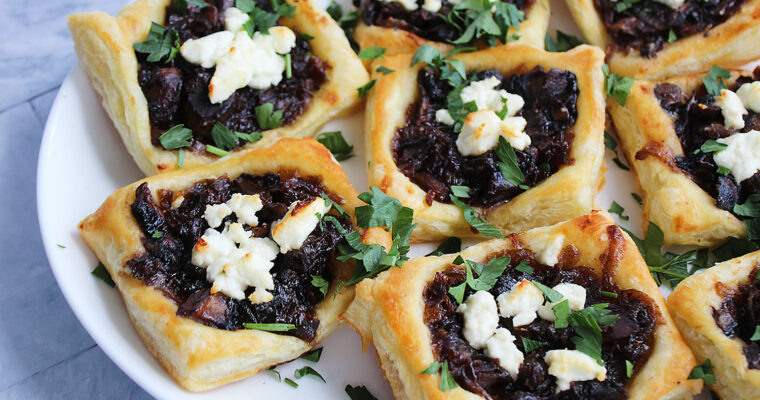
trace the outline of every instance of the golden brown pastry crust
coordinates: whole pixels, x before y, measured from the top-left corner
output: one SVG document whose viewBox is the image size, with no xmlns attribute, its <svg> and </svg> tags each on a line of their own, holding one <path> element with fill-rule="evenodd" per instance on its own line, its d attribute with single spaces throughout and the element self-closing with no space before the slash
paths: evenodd
<svg viewBox="0 0 760 400">
<path fill-rule="evenodd" d="M 614 282 L 622 289 L 636 289 L 646 294 L 652 299 L 660 314 L 654 333 L 654 344 L 648 360 L 643 366 L 636 369 L 626 388 L 631 400 L 667 399 L 690 399 L 702 389 L 702 381 L 686 379 L 695 364 L 694 357 L 682 339 L 667 310 L 664 299 L 630 237 L 620 229 L 606 212 L 596 210 L 590 214 L 559 224 L 509 236 L 506 240 L 492 240 L 470 247 L 459 253 L 465 259 L 484 262 L 488 256 L 507 249 L 530 248 L 550 242 L 554 236 L 561 234 L 565 236 L 564 246 L 574 246 L 579 256 L 576 264 L 592 268 L 600 274 L 604 265 L 605 271 L 612 271 Z M 476 399 L 480 397 L 461 388 L 443 392 L 439 388 L 440 375 L 420 374 L 423 370 L 435 361 L 429 329 L 424 322 L 423 289 L 433 280 L 436 273 L 451 268 L 456 254 L 437 257 L 424 257 L 409 261 L 400 269 L 392 269 L 379 275 L 376 279 L 362 282 L 356 287 L 356 298 L 343 316 L 362 336 L 365 349 L 369 342 L 374 343 L 380 357 L 383 369 L 397 399 Z"/>
<path fill-rule="evenodd" d="M 718 208 L 714 198 L 704 191 L 687 175 L 675 165 L 675 157 L 683 155 L 683 149 L 675 131 L 673 119 L 661 106 L 653 91 L 658 83 L 640 80 L 633 84 L 625 106 L 621 106 L 615 101 L 609 101 L 608 107 L 625 154 L 643 192 L 642 226 L 646 232 L 649 220 L 653 222 L 663 231 L 665 243 L 709 246 L 718 245 L 730 237 L 746 237 L 745 225 L 739 219 L 729 212 Z M 688 97 L 702 82 L 703 74 L 672 78 L 666 81 L 679 86 Z M 652 150 L 640 153 L 640 159 L 644 153 L 657 153 L 638 160 L 636 154 L 646 147 Z M 732 81 L 738 76 L 738 72 L 733 72 Z"/>
<path fill-rule="evenodd" d="M 412 53 L 421 45 L 426 44 L 436 47 L 442 52 L 447 52 L 455 48 L 451 44 L 424 39 L 411 32 L 400 29 L 371 25 L 367 25 L 361 20 L 355 29 L 354 38 L 362 49 L 372 46 L 386 47 L 386 56 L 401 54 Z M 510 29 L 508 35 L 516 34 L 520 35 L 519 39 L 509 42 L 509 44 L 521 44 L 534 46 L 543 49 L 550 15 L 550 9 L 549 0 L 533 0 L 525 12 L 525 19 L 520 24 L 520 30 Z"/>
<path fill-rule="evenodd" d="M 134 200 L 136 187 L 146 181 L 154 194 L 159 188 L 180 192 L 200 180 L 217 178 L 225 174 L 233 179 L 243 173 L 258 174 L 281 171 L 295 171 L 299 176 L 319 176 L 325 188 L 344 200 L 342 207 L 353 215 L 354 208 L 362 204 L 342 169 L 333 159 L 329 151 L 311 138 L 299 139 L 283 139 L 270 147 L 253 149 L 238 159 L 232 159 L 187 171 L 178 171 L 147 178 L 120 189 L 111 195 L 96 212 L 82 221 L 79 226 L 82 236 L 109 271 L 122 295 L 133 324 L 151 352 L 180 385 L 191 391 L 207 390 L 256 373 L 260 370 L 297 358 L 340 326 L 339 314 L 345 310 L 354 295 L 353 287 L 343 288 L 334 298 L 332 294 L 337 280 L 351 277 L 353 266 L 336 262 L 332 267 L 335 275 L 328 296 L 316 307 L 320 323 L 314 343 L 308 343 L 298 338 L 260 331 L 245 330 L 231 331 L 216 329 L 176 315 L 177 305 L 158 290 L 135 278 L 125 264 L 127 260 L 145 251 L 142 242 L 143 233 L 132 216 L 130 206 Z M 363 242 L 368 243 L 380 243 L 390 248 L 390 235 L 380 227 L 363 231 Z"/>
<path fill-rule="evenodd" d="M 652 58 L 642 57 L 635 49 L 627 54 L 618 51 L 610 51 L 607 59 L 611 72 L 627 76 L 643 79 L 659 80 L 678 75 L 693 74 L 709 70 L 712 65 L 718 65 L 729 68 L 737 68 L 760 56 L 760 43 L 757 39 L 760 35 L 760 0 L 748 0 L 735 15 L 723 23 L 705 32 L 668 43 Z M 565 0 L 577 24 L 588 42 L 604 49 L 612 48 L 612 39 L 605 30 L 603 22 L 594 4 L 594 0 Z"/>
<path fill-rule="evenodd" d="M 747 360 L 743 353 L 744 341 L 738 338 L 728 338 L 714 321 L 713 310 L 721 307 L 723 300 L 718 289 L 719 285 L 728 290 L 737 288 L 740 284 L 747 283 L 751 272 L 760 265 L 760 250 L 753 253 L 718 264 L 713 267 L 689 277 L 679 284 L 668 298 L 668 306 L 679 329 L 682 333 L 685 341 L 689 345 L 700 362 L 710 359 L 717 382 L 712 388 L 723 399 L 760 399 L 760 370 L 748 368 Z"/>
<path fill-rule="evenodd" d="M 114 17 L 101 12 L 80 13 L 69 16 L 68 23 L 79 59 L 91 79 L 94 88 L 100 94 L 103 105 L 120 134 L 128 150 L 141 170 L 148 176 L 177 169 L 178 150 L 168 151 L 152 144 L 147 102 L 137 79 L 138 66 L 133 47 L 134 43 L 145 40 L 152 21 L 163 25 L 165 18 L 165 8 L 172 0 L 138 0 L 126 6 Z M 281 18 L 281 24 L 315 36 L 309 43 L 314 54 L 327 63 L 327 80 L 314 95 L 308 108 L 291 124 L 263 132 L 263 139 L 256 143 L 248 143 L 230 153 L 239 154 L 256 147 L 267 146 L 284 137 L 302 137 L 316 134 L 324 123 L 348 110 L 359 102 L 357 88 L 368 82 L 368 75 L 361 62 L 351 48 L 341 28 L 311 0 L 286 0 L 297 7 L 293 19 Z M 209 154 L 186 151 L 185 168 L 216 162 L 219 158 Z"/>
<path fill-rule="evenodd" d="M 539 65 L 546 69 L 556 68 L 573 72 L 577 77 L 579 92 L 577 103 L 578 116 L 574 129 L 574 138 L 571 144 L 570 155 L 574 162 L 561 168 L 544 182 L 519 195 L 508 202 L 482 211 L 486 219 L 504 232 L 516 232 L 547 225 L 585 214 L 591 210 L 594 197 L 602 183 L 603 165 L 603 132 L 605 119 L 602 65 L 604 56 L 599 49 L 589 46 L 580 46 L 566 53 L 550 53 L 530 46 L 509 45 L 456 56 L 470 70 L 496 69 L 506 76 L 519 72 L 525 72 Z M 449 236 L 470 237 L 477 236 L 465 220 L 461 209 L 454 205 L 436 202 L 429 206 L 425 201 L 426 193 L 399 170 L 393 158 L 392 143 L 397 128 L 405 124 L 407 107 L 418 98 L 417 73 L 424 65 L 409 67 L 411 54 L 388 57 L 382 64 L 396 72 L 387 75 L 375 74 L 378 83 L 368 99 L 365 117 L 365 149 L 368 161 L 369 184 L 376 186 L 414 210 L 418 226 L 412 234 L 412 242 L 439 240 Z"/>
</svg>

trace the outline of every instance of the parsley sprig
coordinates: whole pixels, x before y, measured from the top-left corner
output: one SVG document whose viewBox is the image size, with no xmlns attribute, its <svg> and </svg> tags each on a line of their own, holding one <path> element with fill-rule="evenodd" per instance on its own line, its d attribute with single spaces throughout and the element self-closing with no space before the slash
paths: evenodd
<svg viewBox="0 0 760 400">
<path fill-rule="evenodd" d="M 438 256 L 460 252 L 462 243 L 460 238 L 454 237 L 449 237 L 442 242 L 433 252 L 428 253 L 426 256 Z"/>
<path fill-rule="evenodd" d="M 276 25 L 280 17 L 293 18 L 295 14 L 296 6 L 289 4 L 283 0 L 271 0 L 272 8 L 274 12 L 270 12 L 258 7 L 254 0 L 236 0 L 235 6 L 243 12 L 249 15 L 249 20 L 243 26 L 251 38 L 256 30 L 264 34 L 268 34 L 269 29 Z"/>
<path fill-rule="evenodd" d="M 147 62 L 160 62 L 167 63 L 173 60 L 177 55 L 180 46 L 178 33 L 174 30 L 152 22 L 146 41 L 135 43 L 133 46 L 136 51 L 140 53 L 148 54 Z"/>
<path fill-rule="evenodd" d="M 457 196 L 452 192 L 450 198 L 453 204 L 462 209 L 464 217 L 468 224 L 469 224 L 481 234 L 486 237 L 502 239 L 504 238 L 500 231 L 493 225 L 489 223 L 486 219 L 470 206 L 465 203 Z M 462 185 L 459 190 L 467 189 L 468 193 L 470 189 Z"/>
<path fill-rule="evenodd" d="M 730 71 L 720 67 L 713 65 L 707 75 L 702 80 L 705 87 L 708 93 L 714 96 L 719 96 L 722 89 L 728 89 L 723 79 L 729 79 L 731 75 Z"/>
<path fill-rule="evenodd" d="M 499 160 L 497 164 L 501 173 L 508 182 L 515 186 L 517 186 L 526 191 L 529 187 L 523 184 L 525 180 L 524 175 L 520 169 L 516 159 L 516 154 L 514 150 L 507 140 L 503 136 L 499 136 L 497 148 L 495 152 Z"/>
<path fill-rule="evenodd" d="M 702 363 L 694 367 L 690 373 L 688 377 L 689 380 L 702 379 L 706 385 L 713 385 L 717 382 L 713 371 L 713 367 L 709 358 Z"/>
<path fill-rule="evenodd" d="M 464 295 L 467 286 L 476 291 L 482 290 L 487 291 L 493 288 L 497 280 L 503 273 L 512 260 L 509 256 L 491 259 L 485 266 L 479 263 L 469 260 L 463 260 L 460 256 L 455 259 L 454 263 L 459 265 L 464 264 L 466 271 L 466 281 L 456 286 L 450 287 L 448 291 L 455 299 L 458 303 L 462 303 L 464 299 Z"/>
<path fill-rule="evenodd" d="M 616 74 L 611 74 L 608 65 L 604 64 L 602 68 L 605 78 L 605 89 L 607 96 L 612 96 L 621 106 L 625 106 L 632 85 L 635 81 L 634 79 Z"/>
<path fill-rule="evenodd" d="M 481 0 L 466 0 L 454 6 L 451 12 L 443 16 L 444 20 L 462 34 L 451 43 L 458 45 L 468 44 L 479 39 L 483 40 L 490 46 L 497 46 L 497 40 L 505 44 L 510 40 L 518 39 L 519 35 L 509 35 L 508 31 L 512 27 L 519 31 L 520 22 L 524 20 L 524 13 L 514 5 L 503 1 Z"/>
<path fill-rule="evenodd" d="M 545 49 L 550 52 L 563 52 L 567 51 L 584 43 L 582 40 L 575 36 L 563 32 L 558 29 L 556 33 L 557 38 L 556 42 L 547 31 L 545 38 Z"/>
<path fill-rule="evenodd" d="M 343 136 L 341 131 L 331 131 L 329 132 L 323 132 L 317 136 L 317 141 L 324 145 L 333 155 L 337 161 L 344 161 L 353 157 L 353 146 L 348 143 Z"/>
<path fill-rule="evenodd" d="M 112 288 L 115 287 L 115 283 L 110 275 L 108 271 L 102 263 L 99 263 L 91 272 L 91 274 L 101 280 L 105 283 Z"/>
</svg>

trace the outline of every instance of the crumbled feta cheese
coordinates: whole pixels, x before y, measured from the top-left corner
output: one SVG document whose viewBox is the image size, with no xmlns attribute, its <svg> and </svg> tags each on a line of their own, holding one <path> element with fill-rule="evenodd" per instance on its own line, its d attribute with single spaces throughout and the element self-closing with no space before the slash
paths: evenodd
<svg viewBox="0 0 760 400">
<path fill-rule="evenodd" d="M 481 110 L 469 114 L 466 118 L 461 131 L 456 141 L 457 148 L 462 155 L 469 156 L 480 155 L 497 146 L 499 136 L 504 136 L 513 148 L 518 150 L 522 150 L 529 145 L 531 141 L 529 136 L 523 131 L 527 123 L 523 117 L 508 117 L 502 120 L 497 116 L 495 112 L 488 110 Z"/>
<path fill-rule="evenodd" d="M 748 113 L 738 95 L 732 91 L 727 89 L 721 89 L 721 95 L 715 97 L 715 104 L 721 108 L 724 119 L 724 125 L 733 129 L 740 129 L 744 128 L 745 123 L 743 117 L 743 115 L 749 114 Z"/>
<path fill-rule="evenodd" d="M 550 239 L 549 243 L 542 243 L 538 245 L 535 244 L 530 247 L 536 255 L 536 260 L 548 266 L 553 266 L 557 264 L 559 255 L 563 247 L 564 241 L 564 235 L 560 234 Z"/>
<path fill-rule="evenodd" d="M 171 205 L 171 209 L 175 210 L 179 208 L 182 204 L 184 201 L 184 196 L 183 196 L 180 194 L 176 196 L 178 197 L 173 198 Z"/>
<path fill-rule="evenodd" d="M 424 0 L 423 6 L 422 8 L 427 11 L 432 12 L 438 12 L 440 9 L 442 4 L 441 0 Z"/>
<path fill-rule="evenodd" d="M 258 225 L 258 220 L 256 213 L 264 207 L 259 194 L 253 195 L 244 195 L 236 192 L 226 203 L 235 214 L 240 222 L 252 226 Z"/>
<path fill-rule="evenodd" d="M 557 393 L 569 389 L 572 382 L 577 381 L 584 381 L 596 379 L 603 382 L 606 378 L 606 368 L 600 365 L 591 357 L 577 350 L 570 350 L 565 349 L 561 350 L 549 350 L 544 357 L 545 362 L 549 365 L 548 373 L 557 378 Z"/>
<path fill-rule="evenodd" d="M 484 348 L 488 339 L 494 334 L 498 325 L 499 319 L 496 302 L 493 296 L 489 292 L 483 291 L 477 291 L 471 295 L 457 308 L 457 312 L 463 314 L 464 323 L 463 336 L 473 348 L 478 349 Z"/>
<path fill-rule="evenodd" d="M 441 109 L 437 110 L 435 115 L 436 119 L 436 121 L 442 123 L 446 125 L 454 125 L 455 121 L 454 120 L 451 116 L 447 109 Z"/>
<path fill-rule="evenodd" d="M 271 301 L 272 295 L 266 291 L 274 289 L 273 277 L 268 271 L 273 267 L 278 251 L 277 245 L 270 238 L 259 238 L 251 237 L 251 233 L 244 230 L 241 223 L 232 223 L 221 232 L 211 228 L 207 229 L 203 235 L 194 246 L 190 262 L 199 267 L 206 268 L 206 279 L 212 283 L 211 293 L 220 292 L 234 299 L 242 299 L 246 296 L 244 292 L 248 287 L 255 287 L 254 294 L 248 298 L 254 303 Z"/>
<path fill-rule="evenodd" d="M 510 291 L 502 293 L 497 297 L 497 301 L 500 315 L 505 318 L 514 317 L 512 321 L 513 326 L 522 326 L 531 323 L 536 317 L 536 313 L 539 308 L 544 302 L 544 295 L 534 284 L 527 280 L 523 280 L 513 287 Z"/>
<path fill-rule="evenodd" d="M 684 4 L 685 0 L 654 0 L 669 7 L 673 9 L 678 9 L 680 6 Z"/>
<path fill-rule="evenodd" d="M 760 113 L 760 81 L 756 81 L 744 84 L 738 89 L 736 93 L 739 97 L 745 107 L 752 111 L 756 113 Z"/>
<path fill-rule="evenodd" d="M 228 53 L 232 45 L 235 34 L 228 31 L 221 31 L 196 39 L 190 39 L 183 43 L 180 49 L 180 53 L 185 60 L 193 64 L 199 65 L 204 68 L 213 68 L 217 63 L 218 59 Z"/>
<path fill-rule="evenodd" d="M 553 306 L 567 299 L 570 311 L 577 311 L 583 309 L 585 305 L 586 293 L 586 289 L 580 285 L 569 283 L 560 283 L 552 288 L 561 294 L 563 298 L 556 302 L 550 303 L 548 302 L 538 309 L 538 314 L 542 319 L 555 322 L 556 318 L 553 311 Z"/>
<path fill-rule="evenodd" d="M 296 201 L 291 204 L 287 213 L 282 219 L 274 223 L 271 229 L 271 235 L 274 240 L 280 247 L 281 254 L 284 254 L 291 250 L 299 249 L 308 236 L 317 226 L 320 219 L 317 215 L 325 215 L 330 209 L 321 197 L 316 197 L 306 205 L 299 205 L 300 202 Z"/>
<path fill-rule="evenodd" d="M 498 360 L 499 365 L 508 372 L 513 379 L 517 378 L 520 367 L 524 359 L 524 355 L 514 343 L 515 338 L 510 331 L 504 328 L 498 328 L 492 337 L 487 340 L 486 345 L 485 354 Z"/>
<path fill-rule="evenodd" d="M 220 204 L 207 204 L 205 209 L 204 216 L 208 224 L 211 228 L 215 228 L 221 225 L 223 219 L 232 213 L 231 209 L 225 202 Z"/>
<path fill-rule="evenodd" d="M 714 160 L 718 166 L 728 168 L 736 181 L 740 183 L 744 180 L 752 176 L 760 170 L 760 131 L 753 130 L 745 133 L 737 133 L 725 138 L 717 139 L 718 142 L 729 146 L 718 152 L 713 153 Z"/>
<path fill-rule="evenodd" d="M 518 95 L 509 93 L 504 89 L 496 90 L 495 88 L 502 83 L 498 78 L 492 76 L 479 81 L 474 81 L 462 89 L 461 94 L 462 100 L 465 104 L 472 101 L 476 103 L 478 110 L 483 110 L 500 111 L 504 105 L 504 101 L 501 99 L 506 99 L 506 104 L 508 108 L 508 112 L 507 116 L 514 116 L 521 110 L 524 105 L 524 101 L 522 97 Z"/>
<path fill-rule="evenodd" d="M 236 33 L 243 30 L 243 26 L 250 18 L 248 14 L 235 7 L 229 7 L 224 11 L 225 27 L 226 31 Z"/>
</svg>

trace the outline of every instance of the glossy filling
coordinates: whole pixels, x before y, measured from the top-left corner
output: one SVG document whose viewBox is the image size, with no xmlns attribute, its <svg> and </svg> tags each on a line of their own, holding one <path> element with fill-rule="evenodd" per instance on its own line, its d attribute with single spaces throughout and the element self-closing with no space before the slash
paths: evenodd
<svg viewBox="0 0 760 400">
<path fill-rule="evenodd" d="M 738 12 L 745 0 L 686 0 L 684 4 L 675 9 L 654 0 L 625 1 L 621 0 L 593 0 L 605 27 L 606 31 L 612 38 L 615 47 L 623 52 L 638 51 L 642 57 L 652 58 L 671 40 L 676 40 L 705 32 L 722 23 Z M 628 8 L 620 6 L 624 4 L 631 4 Z M 705 40 L 711 40 L 707 35 Z"/>
<path fill-rule="evenodd" d="M 529 250 L 513 250 L 496 256 L 510 255 L 510 265 L 489 292 L 495 297 L 508 291 L 524 279 L 539 282 L 551 287 L 559 283 L 573 283 L 586 288 L 585 306 L 606 302 L 610 311 L 621 318 L 615 324 L 602 326 L 602 356 L 607 372 L 605 381 L 592 380 L 571 382 L 570 389 L 556 393 L 556 378 L 548 373 L 548 367 L 543 358 L 547 351 L 557 349 L 575 349 L 573 328 L 555 328 L 553 322 L 537 318 L 529 324 L 517 327 L 512 326 L 512 318 L 500 318 L 499 327 L 508 329 L 517 338 L 514 343 L 525 356 L 515 380 L 500 366 L 497 360 L 472 347 L 463 336 L 463 316 L 456 311 L 458 304 L 448 292 L 449 288 L 465 281 L 463 269 L 453 268 L 445 272 L 439 272 L 423 292 L 425 304 L 425 321 L 431 332 L 434 353 L 438 362 L 448 361 L 451 375 L 462 388 L 489 399 L 627 399 L 625 387 L 627 381 L 626 360 L 634 364 L 634 369 L 643 365 L 651 352 L 654 338 L 653 333 L 657 316 L 653 302 L 648 296 L 636 290 L 622 290 L 608 277 L 600 278 L 590 269 L 583 267 L 559 269 L 539 264 Z M 542 342 L 539 348 L 526 353 L 521 337 Z M 535 270 L 531 275 L 518 271 L 514 267 L 524 260 Z M 602 290 L 617 294 L 617 298 L 603 297 Z M 474 292 L 468 287 L 464 299 Z"/>
<path fill-rule="evenodd" d="M 503 177 L 497 164 L 498 158 L 493 149 L 478 156 L 463 156 L 456 147 L 457 134 L 452 126 L 436 121 L 436 110 L 447 108 L 447 96 L 452 89 L 448 82 L 440 79 L 438 72 L 423 68 L 418 75 L 419 99 L 408 108 L 406 124 L 396 130 L 392 145 L 394 159 L 400 170 L 427 194 L 426 201 L 450 202 L 449 195 L 451 185 L 461 185 L 470 187 L 470 199 L 462 199 L 473 206 L 490 207 L 504 203 L 525 191 L 509 182 Z M 504 89 L 523 98 L 526 104 L 518 114 L 527 120 L 525 131 L 531 140 L 531 145 L 521 151 L 515 150 L 518 165 L 525 178 L 524 184 L 531 187 L 538 184 L 558 170 L 561 166 L 573 163 L 569 153 L 577 111 L 576 105 L 578 94 L 577 79 L 572 72 L 553 69 L 546 71 L 540 66 L 528 72 L 521 73 L 505 78 L 497 71 L 489 70 L 476 73 L 478 81 L 490 77 L 497 77 L 502 82 L 496 89 Z"/>
<path fill-rule="evenodd" d="M 415 10 L 409 10 L 398 1 L 364 0 L 353 0 L 353 4 L 361 10 L 361 17 L 364 24 L 398 29 L 410 32 L 424 39 L 434 41 L 451 43 L 461 36 L 462 32 L 453 26 L 442 17 L 451 13 L 454 4 L 442 0 L 441 8 L 436 12 L 427 11 L 420 6 Z M 519 10 L 526 11 L 532 0 L 505 0 L 504 2 L 514 4 Z"/>
<path fill-rule="evenodd" d="M 157 201 L 144 183 L 136 191 L 136 198 L 131 207 L 133 215 L 143 231 L 145 251 L 126 262 L 133 275 L 148 285 L 157 288 L 178 305 L 177 315 L 190 318 L 206 325 L 227 330 L 242 329 L 244 323 L 279 323 L 294 324 L 296 329 L 280 333 L 309 341 L 313 340 L 320 322 L 314 309 L 324 296 L 311 282 L 314 275 L 320 276 L 329 282 L 333 276 L 329 266 L 343 237 L 334 224 L 324 224 L 324 229 L 317 227 L 309 235 L 300 249 L 277 255 L 270 272 L 274 277 L 273 299 L 267 303 L 253 304 L 246 298 L 238 300 L 226 296 L 220 292 L 210 294 L 211 283 L 206 280 L 206 270 L 190 263 L 193 248 L 209 226 L 204 216 L 206 205 L 225 203 L 235 193 L 251 195 L 259 194 L 264 206 L 257 214 L 258 226 L 243 225 L 247 231 L 252 231 L 254 237 L 268 237 L 272 223 L 284 217 L 292 202 L 313 199 L 326 191 L 317 179 L 271 174 L 263 175 L 242 175 L 232 181 L 226 177 L 198 182 L 183 192 L 159 191 Z M 225 224 L 237 221 L 234 213 L 225 218 L 217 230 L 221 231 Z M 343 217 L 334 215 L 347 230 L 353 229 L 350 221 Z M 173 208 L 172 203 L 181 195 L 183 199 L 179 207 Z M 250 286 L 245 292 L 247 298 L 255 289 Z"/>
<path fill-rule="evenodd" d="M 308 107 L 314 95 L 325 81 L 327 64 L 311 53 L 311 46 L 296 32 L 296 45 L 291 51 L 292 78 L 283 77 L 279 84 L 263 90 L 246 87 L 236 90 L 228 99 L 218 104 L 212 104 L 209 100 L 209 84 L 216 68 L 206 69 L 184 60 L 179 52 L 170 63 L 148 62 L 146 54 L 136 52 L 139 65 L 138 80 L 148 103 L 152 143 L 160 147 L 159 136 L 174 125 L 181 124 L 193 131 L 192 149 L 199 152 L 204 150 L 206 144 L 212 144 L 211 131 L 216 122 L 220 122 L 232 131 L 247 133 L 261 131 L 254 107 L 269 103 L 273 104 L 273 110 L 283 110 L 282 125 L 287 125 L 295 121 Z M 186 15 L 178 14 L 172 5 L 167 6 L 165 25 L 178 32 L 181 44 L 190 39 L 196 39 L 224 30 L 224 10 L 233 5 L 232 1 L 208 1 L 211 5 L 202 9 L 189 4 Z M 259 8 L 271 11 L 269 0 L 255 0 Z M 245 145 L 244 141 L 238 139 L 238 146 Z"/>
<path fill-rule="evenodd" d="M 719 293 L 724 300 L 719 309 L 713 309 L 713 316 L 716 323 L 727 336 L 733 338 L 739 338 L 745 342 L 743 352 L 747 360 L 749 369 L 760 369 L 760 343 L 750 340 L 760 322 L 760 280 L 757 280 L 758 266 L 750 273 L 750 282 L 740 285 L 735 289 L 729 289 L 718 282 L 717 287 Z"/>
<path fill-rule="evenodd" d="M 737 133 L 760 129 L 760 115 L 748 109 L 748 114 L 744 115 L 745 127 L 739 130 L 725 126 L 721 108 L 715 105 L 715 97 L 706 92 L 704 85 L 700 85 L 690 97 L 686 96 L 677 85 L 662 83 L 657 86 L 654 92 L 662 107 L 673 118 L 675 130 L 683 149 L 684 155 L 675 158 L 676 166 L 686 172 L 692 180 L 715 199 L 717 207 L 733 213 L 734 205 L 744 203 L 750 195 L 760 193 L 760 171 L 738 184 L 732 175 L 723 175 L 718 173 L 718 167 L 713 158 L 713 153 L 695 152 L 709 139 L 714 140 L 731 136 Z M 760 80 L 760 69 L 756 69 L 753 77 L 740 77 L 729 89 L 736 91 L 742 84 Z M 646 156 L 641 150 L 635 157 L 639 159 Z"/>
</svg>

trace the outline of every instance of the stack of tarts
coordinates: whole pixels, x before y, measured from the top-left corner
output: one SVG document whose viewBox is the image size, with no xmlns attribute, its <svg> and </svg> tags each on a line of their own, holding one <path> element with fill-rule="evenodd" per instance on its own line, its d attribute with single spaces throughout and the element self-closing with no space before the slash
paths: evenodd
<svg viewBox="0 0 760 400">
<path fill-rule="evenodd" d="M 119 288 L 135 328 L 157 360 L 186 390 L 205 391 L 299 357 L 347 321 L 367 344 L 374 341 L 384 373 L 397 399 L 689 399 L 702 390 L 703 380 L 725 398 L 758 398 L 760 321 L 756 302 L 760 252 L 724 263 L 683 281 L 666 304 L 640 252 L 646 250 L 613 222 L 607 213 L 594 210 L 594 199 L 604 182 L 604 134 L 608 112 L 643 193 L 644 226 L 658 226 L 666 243 L 712 246 L 727 242 L 757 250 L 760 199 L 760 75 L 710 66 L 736 67 L 760 55 L 760 0 L 566 0 L 589 43 L 559 54 L 542 50 L 550 14 L 548 1 L 357 0 L 356 26 L 347 18 L 337 23 L 309 0 L 136 1 L 113 17 L 100 13 L 75 14 L 69 20 L 77 52 L 130 154 L 148 177 L 116 191 L 78 227 Z M 326 122 L 356 107 L 366 93 L 365 150 L 371 191 L 358 195 L 330 151 L 312 138 Z M 410 242 L 430 242 L 450 237 L 496 238 L 450 254 L 406 260 Z M 704 376 L 714 366 L 714 380 Z"/>
</svg>

